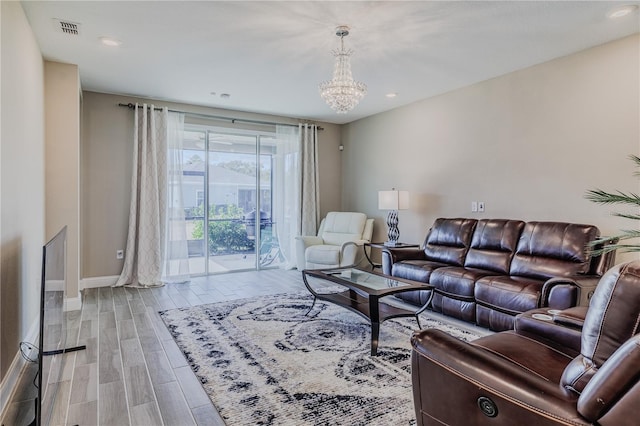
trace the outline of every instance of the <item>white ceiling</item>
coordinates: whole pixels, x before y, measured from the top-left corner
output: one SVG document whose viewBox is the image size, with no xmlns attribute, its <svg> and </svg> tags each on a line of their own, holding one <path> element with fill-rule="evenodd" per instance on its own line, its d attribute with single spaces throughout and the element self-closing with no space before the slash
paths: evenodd
<svg viewBox="0 0 640 426">
<path fill-rule="evenodd" d="M 639 11 L 620 19 L 608 19 L 607 14 L 619 5 L 639 2 L 584 1 L 415 1 L 343 2 L 339 1 L 297 2 L 273 1 L 112 1 L 102 2 L 22 1 L 23 6 L 45 59 L 78 64 L 83 90 L 131 95 L 148 98 L 338 123 L 345 123 L 614 40 L 640 31 Z M 342 24 L 350 25 L 351 33 L 345 40 L 346 47 L 353 49 L 352 67 L 354 78 L 367 84 L 369 93 L 354 110 L 346 114 L 336 114 L 318 97 L 318 83 L 331 78 L 334 60 L 331 51 L 340 44 L 334 28 Z M 57 31 L 52 18 L 81 23 L 80 35 L 75 37 Z M 100 36 L 109 36 L 123 41 L 120 47 L 110 48 L 99 43 Z M 388 92 L 398 92 L 395 99 L 384 97 Z M 230 99 L 220 99 L 219 93 L 230 93 Z"/>
</svg>

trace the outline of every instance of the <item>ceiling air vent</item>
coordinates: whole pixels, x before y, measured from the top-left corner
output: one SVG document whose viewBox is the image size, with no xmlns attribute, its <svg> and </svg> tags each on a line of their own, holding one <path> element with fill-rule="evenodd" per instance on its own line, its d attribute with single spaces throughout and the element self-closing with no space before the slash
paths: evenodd
<svg viewBox="0 0 640 426">
<path fill-rule="evenodd" d="M 80 29 L 80 24 L 66 20 L 58 19 L 54 19 L 54 24 L 56 28 L 56 31 L 64 33 L 64 34 L 76 36 L 79 35 Z"/>
</svg>

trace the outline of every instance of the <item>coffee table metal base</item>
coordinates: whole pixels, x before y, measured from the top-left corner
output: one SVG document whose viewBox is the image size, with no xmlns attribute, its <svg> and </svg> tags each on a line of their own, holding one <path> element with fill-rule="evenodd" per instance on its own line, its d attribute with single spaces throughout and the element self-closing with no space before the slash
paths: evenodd
<svg viewBox="0 0 640 426">
<path fill-rule="evenodd" d="M 382 297 L 388 297 L 388 294 L 381 297 L 374 294 L 363 294 L 364 292 L 351 289 L 335 293 L 319 293 L 308 283 L 306 271 L 302 271 L 302 275 L 305 286 L 314 297 L 313 302 L 306 315 L 313 309 L 317 300 L 327 301 L 348 309 L 356 313 L 369 320 L 371 327 L 371 356 L 377 356 L 377 351 L 379 338 L 380 324 L 389 319 L 403 317 L 415 317 L 419 328 L 421 328 L 419 316 L 430 304 L 433 296 L 433 290 L 425 304 L 416 311 L 388 304 L 381 301 Z M 403 291 L 415 291 L 415 288 L 408 288 Z M 348 283 L 340 284 L 348 287 Z"/>
</svg>

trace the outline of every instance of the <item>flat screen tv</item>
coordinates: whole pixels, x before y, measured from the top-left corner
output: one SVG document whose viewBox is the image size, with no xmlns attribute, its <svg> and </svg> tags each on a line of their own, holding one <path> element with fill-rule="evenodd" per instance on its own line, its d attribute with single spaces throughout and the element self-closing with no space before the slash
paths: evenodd
<svg viewBox="0 0 640 426">
<path fill-rule="evenodd" d="M 35 416 L 31 425 L 39 426 L 50 424 L 65 359 L 64 353 L 85 348 L 85 347 L 66 348 L 66 318 L 65 311 L 67 274 L 66 270 L 67 230 L 66 225 L 43 246 L 40 309 L 39 339 L 37 388 L 38 392 L 35 402 Z"/>
</svg>

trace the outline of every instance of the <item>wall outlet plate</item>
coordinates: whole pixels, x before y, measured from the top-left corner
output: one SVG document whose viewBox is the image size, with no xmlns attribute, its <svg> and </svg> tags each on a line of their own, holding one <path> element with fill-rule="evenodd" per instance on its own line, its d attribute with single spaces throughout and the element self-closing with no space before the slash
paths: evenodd
<svg viewBox="0 0 640 426">
<path fill-rule="evenodd" d="M 124 250 L 120 249 L 116 251 L 116 259 L 123 259 L 124 257 Z"/>
<path fill-rule="evenodd" d="M 483 202 L 478 202 L 478 211 L 480 212 L 484 212 L 485 210 L 485 203 Z"/>
</svg>

